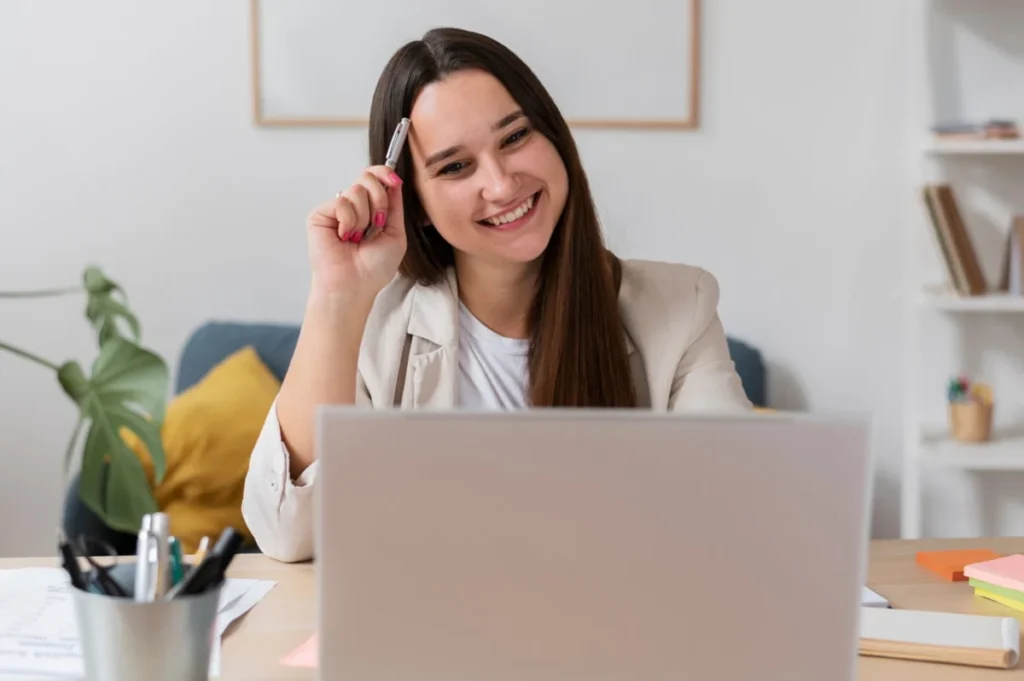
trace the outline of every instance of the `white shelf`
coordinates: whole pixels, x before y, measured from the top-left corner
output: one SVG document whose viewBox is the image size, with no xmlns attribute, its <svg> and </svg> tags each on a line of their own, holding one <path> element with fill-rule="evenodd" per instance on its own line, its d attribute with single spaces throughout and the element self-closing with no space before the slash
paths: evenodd
<svg viewBox="0 0 1024 681">
<path fill-rule="evenodd" d="M 993 292 L 976 296 L 965 296 L 948 289 L 926 289 L 921 295 L 921 303 L 926 306 L 937 310 L 955 312 L 989 312 L 1012 313 L 1024 313 L 1024 296 L 1014 295 L 1001 292 Z"/>
<path fill-rule="evenodd" d="M 1024 434 L 1015 432 L 1006 434 L 994 433 L 992 441 L 985 443 L 960 443 L 943 434 L 927 436 L 922 440 L 916 460 L 919 465 L 932 467 L 971 470 L 1024 471 Z"/>
<path fill-rule="evenodd" d="M 1024 139 L 1008 140 L 981 140 L 959 139 L 936 139 L 929 143 L 927 150 L 929 154 L 950 155 L 1024 155 Z"/>
</svg>

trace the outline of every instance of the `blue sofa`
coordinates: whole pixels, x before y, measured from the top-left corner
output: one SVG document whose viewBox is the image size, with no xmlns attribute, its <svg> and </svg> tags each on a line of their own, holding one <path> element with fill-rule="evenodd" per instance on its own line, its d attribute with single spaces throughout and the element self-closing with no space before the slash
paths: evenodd
<svg viewBox="0 0 1024 681">
<path fill-rule="evenodd" d="M 178 363 L 174 394 L 179 394 L 197 383 L 215 366 L 229 355 L 251 344 L 272 373 L 282 380 L 287 369 L 297 341 L 299 327 L 291 325 L 255 324 L 215 321 L 207 323 L 196 329 L 187 341 Z M 77 476 L 71 482 L 66 495 L 63 518 L 63 529 L 69 537 L 87 536 L 105 541 L 120 555 L 134 555 L 136 536 L 111 530 L 89 509 L 82 503 L 77 493 Z M 728 338 L 729 349 L 748 398 L 757 406 L 766 407 L 766 369 L 760 352 L 754 347 L 738 339 Z"/>
</svg>

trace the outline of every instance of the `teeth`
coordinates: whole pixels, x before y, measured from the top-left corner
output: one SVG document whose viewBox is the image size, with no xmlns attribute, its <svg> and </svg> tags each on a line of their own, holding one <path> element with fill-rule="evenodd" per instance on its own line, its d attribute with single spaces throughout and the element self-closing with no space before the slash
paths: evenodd
<svg viewBox="0 0 1024 681">
<path fill-rule="evenodd" d="M 532 208 L 534 201 L 533 195 L 516 209 L 510 212 L 494 218 L 490 218 L 486 221 L 495 226 L 512 222 L 520 218 L 528 212 Z"/>
</svg>

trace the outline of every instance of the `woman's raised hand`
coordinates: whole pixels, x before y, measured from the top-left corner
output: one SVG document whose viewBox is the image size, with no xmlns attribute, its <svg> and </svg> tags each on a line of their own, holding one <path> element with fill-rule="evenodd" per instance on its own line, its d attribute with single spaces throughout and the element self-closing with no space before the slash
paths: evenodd
<svg viewBox="0 0 1024 681">
<path fill-rule="evenodd" d="M 348 294 L 372 298 L 393 279 L 406 251 L 406 239 L 402 193 L 402 180 L 389 167 L 381 165 L 368 167 L 350 187 L 342 191 L 333 199 L 317 207 L 307 219 L 309 252 L 314 284 L 319 293 L 329 295 Z"/>
</svg>

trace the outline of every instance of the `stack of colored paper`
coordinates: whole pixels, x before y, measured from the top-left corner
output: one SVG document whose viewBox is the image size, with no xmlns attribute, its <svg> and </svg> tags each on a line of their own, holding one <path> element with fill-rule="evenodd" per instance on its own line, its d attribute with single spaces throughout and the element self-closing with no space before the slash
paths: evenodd
<svg viewBox="0 0 1024 681">
<path fill-rule="evenodd" d="M 965 567 L 971 564 L 989 561 L 1001 557 L 1001 554 L 985 549 L 951 549 L 953 550 L 929 551 L 921 551 L 916 554 L 916 560 L 918 564 L 948 581 L 967 581 L 964 571 Z"/>
<path fill-rule="evenodd" d="M 1024 554 L 1014 554 L 991 560 L 965 566 L 964 573 L 974 590 L 975 595 L 994 601 L 1016 610 L 1024 612 Z"/>
</svg>

